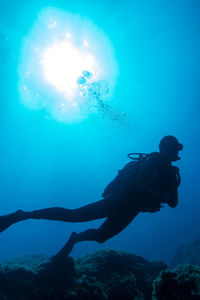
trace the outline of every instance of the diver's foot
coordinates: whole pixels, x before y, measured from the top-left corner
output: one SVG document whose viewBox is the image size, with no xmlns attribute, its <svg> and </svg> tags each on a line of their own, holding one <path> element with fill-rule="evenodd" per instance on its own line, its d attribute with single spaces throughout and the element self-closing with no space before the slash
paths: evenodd
<svg viewBox="0 0 200 300">
<path fill-rule="evenodd" d="M 0 232 L 2 232 L 8 228 L 8 227 L 17 222 L 26 219 L 24 218 L 25 212 L 22 210 L 17 210 L 16 212 L 9 214 L 1 216 L 0 217 Z"/>
<path fill-rule="evenodd" d="M 77 236 L 78 236 L 76 232 L 72 232 L 72 233 L 69 239 L 63 248 L 54 256 L 50 258 L 50 261 L 54 262 L 60 260 L 61 260 L 66 257 L 69 256 L 69 255 L 71 252 L 75 243 L 77 242 Z"/>
</svg>

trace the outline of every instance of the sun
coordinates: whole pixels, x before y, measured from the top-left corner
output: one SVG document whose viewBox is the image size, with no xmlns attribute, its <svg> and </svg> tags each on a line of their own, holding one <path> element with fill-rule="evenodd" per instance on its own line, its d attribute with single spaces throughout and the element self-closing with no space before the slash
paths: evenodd
<svg viewBox="0 0 200 300">
<path fill-rule="evenodd" d="M 45 8 L 39 15 L 29 34 L 25 37 L 21 51 L 21 63 L 19 67 L 19 90 L 22 103 L 29 109 L 43 109 L 47 117 L 60 122 L 69 123 L 78 122 L 86 118 L 93 113 L 98 113 L 96 107 L 97 101 L 103 107 L 103 101 L 111 100 L 118 75 L 118 68 L 113 48 L 107 36 L 95 25 L 89 20 L 78 15 L 53 8 Z M 106 92 L 103 92 L 103 86 L 106 86 Z"/>
<path fill-rule="evenodd" d="M 78 88 L 77 80 L 84 70 L 88 70 L 92 73 L 95 73 L 95 69 L 98 69 L 98 64 L 96 60 L 94 55 L 89 52 L 83 50 L 74 46 L 70 41 L 58 41 L 44 51 L 41 62 L 43 69 L 43 73 L 45 78 L 47 82 L 56 88 L 59 93 L 64 93 L 66 97 L 73 98 L 75 95 Z"/>
</svg>

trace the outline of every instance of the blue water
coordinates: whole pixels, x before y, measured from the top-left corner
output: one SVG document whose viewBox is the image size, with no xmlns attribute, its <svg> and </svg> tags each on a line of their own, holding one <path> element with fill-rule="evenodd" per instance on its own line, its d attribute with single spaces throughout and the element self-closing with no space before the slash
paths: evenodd
<svg viewBox="0 0 200 300">
<path fill-rule="evenodd" d="M 54 206 L 73 208 L 90 203 L 99 199 L 104 188 L 128 160 L 126 154 L 130 152 L 146 152 L 157 151 L 159 142 L 164 135 L 174 134 L 184 146 L 180 160 L 176 165 L 181 169 L 182 181 L 179 191 L 179 205 L 174 209 L 167 207 L 154 214 L 142 213 L 120 234 L 101 245 L 91 242 L 77 244 L 72 253 L 73 257 L 82 256 L 95 249 L 108 248 L 124 250 L 138 254 L 150 259 L 162 259 L 169 261 L 180 244 L 191 241 L 200 237 L 199 205 L 200 193 L 199 185 L 200 121 L 199 89 L 200 49 L 200 4 L 199 0 L 151 1 L 96 1 L 92 0 L 80 1 L 31 1 L 27 2 L 10 0 L 0 2 L 0 79 L 1 85 L 0 108 L 0 214 L 5 214 L 18 209 L 30 210 Z M 45 110 L 29 110 L 21 104 L 18 88 L 19 75 L 18 70 L 20 51 L 24 38 L 29 32 L 38 14 L 47 6 L 51 6 L 87 17 L 109 37 L 114 49 L 119 68 L 119 74 L 115 91 L 111 104 L 118 109 L 127 113 L 131 120 L 129 126 L 119 126 L 114 123 L 103 120 L 101 115 L 91 115 L 80 123 L 66 124 L 45 118 Z M 48 221 L 29 220 L 14 225 L 0 235 L 0 259 L 35 253 L 55 254 L 67 240 L 72 230 L 79 231 L 100 225 L 102 221 L 80 224 L 76 224 Z"/>
</svg>

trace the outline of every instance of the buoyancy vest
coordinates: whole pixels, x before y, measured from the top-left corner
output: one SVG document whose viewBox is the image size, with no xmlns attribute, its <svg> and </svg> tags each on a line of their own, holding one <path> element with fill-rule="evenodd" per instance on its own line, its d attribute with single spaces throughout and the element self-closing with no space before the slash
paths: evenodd
<svg viewBox="0 0 200 300">
<path fill-rule="evenodd" d="M 108 185 L 105 189 L 102 195 L 104 197 L 111 195 L 115 195 L 124 199 L 129 199 L 129 201 L 133 201 L 136 206 L 142 211 L 155 211 L 160 210 L 160 205 L 162 201 L 162 197 L 155 197 L 155 193 L 153 194 L 148 194 L 145 187 L 149 185 L 153 185 L 154 193 L 157 188 L 164 191 L 162 192 L 172 192 L 172 190 L 177 188 L 180 183 L 180 177 L 178 168 L 174 166 L 168 165 L 165 166 L 161 158 L 160 153 L 154 152 L 149 154 L 141 155 L 136 159 L 128 163 L 120 170 L 119 170 L 117 175 Z M 152 175 L 153 170 L 156 169 L 158 173 L 156 182 Z"/>
</svg>

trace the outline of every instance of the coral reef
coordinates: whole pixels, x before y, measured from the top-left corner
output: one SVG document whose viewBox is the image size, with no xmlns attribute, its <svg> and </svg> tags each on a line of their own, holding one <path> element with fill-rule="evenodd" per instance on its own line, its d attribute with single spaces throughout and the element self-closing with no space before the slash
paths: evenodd
<svg viewBox="0 0 200 300">
<path fill-rule="evenodd" d="M 170 264 L 171 267 L 178 266 L 176 265 L 183 264 L 200 265 L 200 239 L 199 239 L 187 244 L 185 244 L 180 246 L 177 251 Z"/>
<path fill-rule="evenodd" d="M 200 266 L 182 265 L 171 270 L 163 261 L 149 261 L 140 256 L 124 252 L 105 249 L 103 250 L 94 252 L 82 258 L 74 260 L 70 256 L 52 261 L 47 256 L 41 255 L 35 255 L 12 259 L 0 263 L 0 299 L 5 300 L 58 300 L 122 300 L 120 299 L 133 300 L 200 300 Z"/>
<path fill-rule="evenodd" d="M 182 265 L 173 270 L 162 271 L 160 275 L 154 282 L 153 300 L 200 300 L 200 266 Z"/>
<path fill-rule="evenodd" d="M 134 300 L 150 300 L 152 297 L 152 288 L 153 280 L 159 275 L 161 271 L 167 269 L 167 265 L 163 262 L 156 261 L 150 262 L 142 257 L 124 252 L 111 250 L 101 250 L 88 255 L 82 259 L 74 260 L 70 257 L 66 257 L 63 261 L 50 261 L 47 257 L 40 255 L 29 256 L 19 259 L 15 259 L 0 264 L 0 299 L 11 300 L 16 300 L 20 299 L 27 300 L 63 299 L 68 300 L 115 300 L 119 299 Z"/>
<path fill-rule="evenodd" d="M 93 278 L 107 295 L 109 295 L 109 300 L 120 299 L 124 298 L 127 299 L 151 299 L 152 289 L 152 282 L 161 271 L 162 270 L 167 268 L 167 265 L 163 262 L 150 262 L 139 256 L 119 251 L 109 250 L 105 250 L 101 251 L 98 251 L 85 257 L 78 262 L 76 268 L 80 280 L 84 279 L 86 273 L 88 278 Z"/>
</svg>

